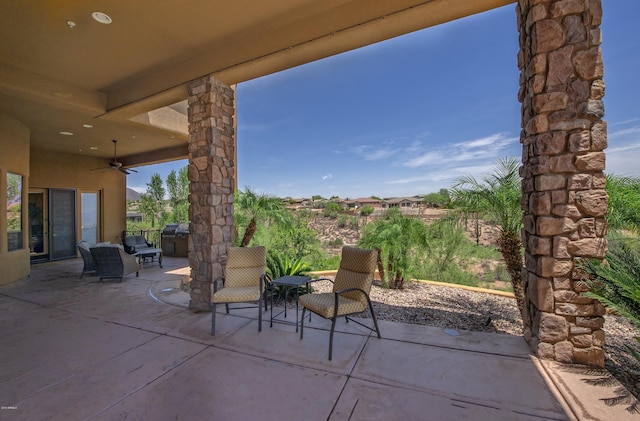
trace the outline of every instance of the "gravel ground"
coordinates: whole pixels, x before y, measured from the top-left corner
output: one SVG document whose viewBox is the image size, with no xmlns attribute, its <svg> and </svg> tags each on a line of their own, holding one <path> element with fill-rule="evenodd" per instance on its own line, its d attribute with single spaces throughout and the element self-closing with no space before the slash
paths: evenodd
<svg viewBox="0 0 640 421">
<path fill-rule="evenodd" d="M 515 299 L 452 287 L 440 286 L 419 282 L 406 283 L 403 290 L 382 289 L 375 283 L 370 294 L 378 319 L 383 320 L 466 330 L 516 335 L 522 335 L 522 323 Z M 623 318 L 607 314 L 605 318 L 605 368 L 628 389 L 636 398 L 640 399 L 640 365 L 625 347 L 631 344 L 639 352 L 634 336 L 640 336 L 640 331 Z M 314 292 L 330 292 L 332 284 L 328 281 L 313 282 Z"/>
</svg>

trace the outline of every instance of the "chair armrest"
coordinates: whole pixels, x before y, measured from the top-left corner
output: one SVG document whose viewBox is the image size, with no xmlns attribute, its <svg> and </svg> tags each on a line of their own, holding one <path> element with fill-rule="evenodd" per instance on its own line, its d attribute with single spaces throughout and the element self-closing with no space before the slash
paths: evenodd
<svg viewBox="0 0 640 421">
<path fill-rule="evenodd" d="M 226 278 L 223 277 L 213 280 L 213 291 L 214 293 L 218 291 L 217 290 L 218 282 L 220 281 L 222 282 L 222 286 L 223 288 L 225 283 L 225 279 Z"/>
<path fill-rule="evenodd" d="M 347 289 L 339 290 L 333 292 L 338 295 L 341 294 L 349 292 L 357 291 L 361 292 L 366 296 L 368 296 L 368 294 L 363 290 L 359 288 L 349 288 Z"/>
<path fill-rule="evenodd" d="M 324 281 L 322 280 L 331 281 L 329 282 L 334 283 L 334 280 L 329 278 L 323 277 L 319 278 L 312 279 L 315 281 Z"/>
<path fill-rule="evenodd" d="M 127 254 L 134 254 L 136 253 L 136 249 L 135 246 L 130 246 L 124 243 L 123 242 L 124 250 Z"/>
</svg>

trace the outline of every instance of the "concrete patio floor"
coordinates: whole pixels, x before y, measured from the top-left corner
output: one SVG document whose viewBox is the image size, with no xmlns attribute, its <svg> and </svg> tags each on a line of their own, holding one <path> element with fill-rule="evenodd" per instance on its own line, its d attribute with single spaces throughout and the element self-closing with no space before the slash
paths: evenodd
<svg viewBox="0 0 640 421">
<path fill-rule="evenodd" d="M 444 330 L 439 328 L 381 321 L 382 340 L 356 324 L 340 321 L 334 341 L 334 361 L 327 361 L 329 321 L 315 317 L 305 325 L 305 338 L 301 341 L 293 325 L 277 323 L 270 329 L 267 311 L 264 315 L 263 330 L 258 332 L 256 308 L 217 315 L 217 336 L 209 336 L 210 314 L 188 311 L 188 294 L 179 290 L 181 281 L 188 279 L 187 259 L 164 258 L 164 269 L 147 262 L 139 278 L 129 274 L 122 282 L 100 282 L 94 277 L 79 279 L 82 266 L 81 259 L 34 265 L 29 279 L 0 288 L 0 356 L 0 419 L 21 420 L 252 420 L 606 420 L 639 419 L 625 411 L 624 406 L 606 407 L 601 398 L 612 397 L 614 388 L 588 385 L 583 380 L 586 376 L 561 365 L 533 358 L 523 338 L 509 335 Z"/>
</svg>

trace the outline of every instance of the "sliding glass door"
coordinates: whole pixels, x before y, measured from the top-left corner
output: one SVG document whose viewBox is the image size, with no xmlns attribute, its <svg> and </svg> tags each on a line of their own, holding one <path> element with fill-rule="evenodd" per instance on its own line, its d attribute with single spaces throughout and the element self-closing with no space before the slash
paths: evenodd
<svg viewBox="0 0 640 421">
<path fill-rule="evenodd" d="M 50 259 L 52 260 L 76 257 L 76 243 L 77 239 L 76 232 L 76 191 L 64 189 L 50 189 L 49 192 L 50 242 L 49 246 L 50 250 Z"/>
</svg>

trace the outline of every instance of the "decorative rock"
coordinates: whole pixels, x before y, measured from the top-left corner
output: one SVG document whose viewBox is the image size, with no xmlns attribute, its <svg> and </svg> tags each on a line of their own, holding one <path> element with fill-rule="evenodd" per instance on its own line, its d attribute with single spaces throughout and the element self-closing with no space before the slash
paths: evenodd
<svg viewBox="0 0 640 421">
<path fill-rule="evenodd" d="M 541 313 L 539 325 L 539 337 L 540 341 L 554 344 L 561 341 L 565 341 L 568 337 L 568 324 L 564 317 L 548 313 Z"/>
<path fill-rule="evenodd" d="M 560 277 L 568 274 L 572 272 L 573 266 L 573 260 L 559 260 L 552 257 L 540 257 L 537 272 L 539 273 L 544 277 Z"/>
<path fill-rule="evenodd" d="M 585 349 L 577 348 L 574 351 L 574 361 L 575 363 L 598 367 L 604 367 L 604 352 L 601 348 L 593 347 L 588 348 L 583 348 Z"/>
<path fill-rule="evenodd" d="M 601 53 L 599 47 L 594 47 L 589 50 L 577 52 L 573 57 L 572 62 L 575 68 L 576 73 L 582 78 L 588 80 L 597 79 L 601 79 L 604 73 L 603 69 Z"/>
<path fill-rule="evenodd" d="M 601 329 L 604 324 L 604 318 L 600 317 L 576 317 L 576 325 L 581 326 L 592 329 Z"/>
<path fill-rule="evenodd" d="M 587 348 L 592 346 L 593 344 L 593 339 L 591 334 L 587 334 L 583 335 L 579 335 L 571 336 L 570 340 L 574 346 L 578 347 L 579 348 Z"/>
<path fill-rule="evenodd" d="M 541 191 L 555 190 L 564 189 L 566 186 L 566 179 L 563 175 L 557 174 L 550 174 L 548 175 L 543 175 L 536 177 L 535 182 L 535 186 L 536 190 Z"/>
<path fill-rule="evenodd" d="M 547 52 L 557 49 L 563 45 L 565 41 L 565 34 L 560 24 L 556 21 L 552 19 L 544 19 L 533 24 L 534 32 L 534 45 L 533 50 L 535 54 Z"/>
<path fill-rule="evenodd" d="M 551 236 L 565 233 L 570 232 L 576 229 L 576 224 L 571 220 L 567 218 L 545 217 L 538 217 L 536 227 L 537 234 L 544 236 Z"/>
<path fill-rule="evenodd" d="M 564 85 L 572 74 L 575 72 L 571 60 L 574 48 L 573 46 L 568 46 L 549 53 L 549 70 L 547 78 L 547 86 L 551 86 Z"/>
<path fill-rule="evenodd" d="M 583 213 L 590 216 L 598 217 L 602 217 L 606 214 L 608 205 L 608 194 L 603 190 L 590 190 L 588 191 L 584 191 L 576 192 L 574 199 L 577 207 Z"/>
<path fill-rule="evenodd" d="M 577 257 L 604 258 L 607 248 L 607 240 L 603 238 L 586 238 L 579 240 L 570 242 L 567 248 L 568 252 Z"/>
<path fill-rule="evenodd" d="M 578 14 L 584 11 L 584 0 L 562 0 L 554 2 L 551 6 L 550 11 L 551 17 L 558 17 L 567 15 L 572 14 Z"/>
<path fill-rule="evenodd" d="M 574 346 L 568 341 L 562 341 L 554 345 L 554 350 L 555 360 L 562 363 L 573 363 Z"/>
<path fill-rule="evenodd" d="M 603 171 L 605 168 L 605 156 L 604 152 L 592 152 L 584 155 L 578 156 L 575 161 L 575 166 L 578 170 L 583 171 Z"/>
</svg>

